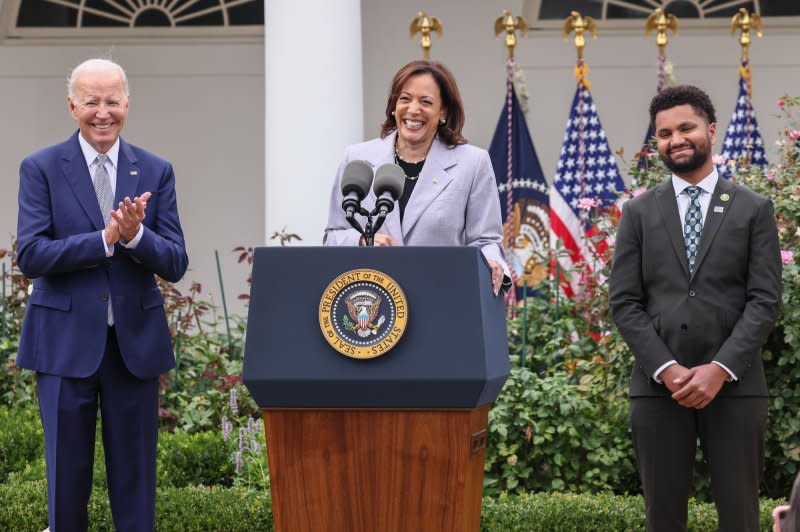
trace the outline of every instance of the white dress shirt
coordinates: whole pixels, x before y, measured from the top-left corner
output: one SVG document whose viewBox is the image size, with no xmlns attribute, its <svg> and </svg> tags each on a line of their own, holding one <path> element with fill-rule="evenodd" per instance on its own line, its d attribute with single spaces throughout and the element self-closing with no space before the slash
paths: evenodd
<svg viewBox="0 0 800 532">
<path fill-rule="evenodd" d="M 120 143 L 119 138 L 117 139 L 110 149 L 106 153 L 107 157 L 105 168 L 108 174 L 112 193 L 115 197 L 116 193 L 117 173 Z M 87 165 L 93 184 L 99 163 L 97 160 L 98 152 L 79 133 L 78 137 L 79 143 Z M 125 242 L 120 238 L 119 243 L 123 246 L 130 249 L 136 248 L 143 234 L 143 226 L 140 225 L 138 232 L 130 241 Z M 106 257 L 111 257 L 114 253 L 114 245 L 109 246 L 105 238 L 105 228 L 100 233 L 105 251 Z M 108 325 L 113 327 L 114 321 L 112 303 L 109 297 Z"/>
<path fill-rule="evenodd" d="M 110 149 L 105 154 L 108 158 L 105 165 L 109 178 L 112 194 L 116 195 L 117 174 L 120 142 L 118 137 Z M 79 133 L 78 137 L 79 143 L 87 165 L 92 182 L 94 183 L 96 172 L 99 164 L 96 160 L 99 153 Z M 143 226 L 140 225 L 139 230 L 135 236 L 130 241 L 126 242 L 120 240 L 120 244 L 127 248 L 132 249 L 136 248 L 143 234 Z M 103 229 L 101 236 L 107 257 L 111 257 L 114 251 L 114 247 L 107 244 L 105 237 L 105 232 Z"/>
</svg>

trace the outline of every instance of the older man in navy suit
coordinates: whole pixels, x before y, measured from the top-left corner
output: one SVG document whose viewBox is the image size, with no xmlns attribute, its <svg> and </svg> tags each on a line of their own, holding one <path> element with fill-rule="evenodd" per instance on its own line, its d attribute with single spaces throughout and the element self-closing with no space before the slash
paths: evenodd
<svg viewBox="0 0 800 532">
<path fill-rule="evenodd" d="M 91 490 L 97 410 L 100 406 L 110 502 L 116 530 L 142 531 L 155 529 L 155 467 L 158 421 L 158 376 L 174 367 L 170 336 L 155 275 L 176 283 L 186 271 L 188 260 L 177 210 L 174 175 L 170 163 L 119 138 L 128 111 L 129 89 L 122 67 L 108 60 L 91 59 L 75 68 L 69 79 L 67 103 L 80 129 L 67 140 L 36 152 L 22 162 L 20 172 L 18 231 L 18 265 L 34 283 L 21 335 L 17 365 L 35 371 L 45 442 L 50 530 L 59 532 L 88 529 L 87 505 Z"/>
</svg>

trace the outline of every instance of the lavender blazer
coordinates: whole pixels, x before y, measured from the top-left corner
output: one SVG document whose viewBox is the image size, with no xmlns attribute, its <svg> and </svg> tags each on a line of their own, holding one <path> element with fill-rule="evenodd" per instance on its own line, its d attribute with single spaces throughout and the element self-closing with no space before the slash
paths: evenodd
<svg viewBox="0 0 800 532">
<path fill-rule="evenodd" d="M 449 246 L 468 245 L 480 248 L 487 259 L 497 260 L 506 267 L 502 245 L 502 226 L 499 201 L 494 173 L 488 152 L 472 145 L 460 145 L 450 148 L 436 137 L 433 142 L 415 188 L 407 204 L 401 224 L 398 207 L 390 213 L 379 232 L 392 236 L 406 246 Z M 396 131 L 383 139 L 375 139 L 348 147 L 338 170 L 331 194 L 328 220 L 323 239 L 324 245 L 357 246 L 361 235 L 347 223 L 342 208 L 341 179 L 345 165 L 354 160 L 365 160 L 375 168 L 385 163 L 393 163 Z M 361 204 L 368 210 L 373 209 L 376 198 L 371 191 Z M 359 216 L 359 222 L 364 225 L 365 220 Z"/>
</svg>

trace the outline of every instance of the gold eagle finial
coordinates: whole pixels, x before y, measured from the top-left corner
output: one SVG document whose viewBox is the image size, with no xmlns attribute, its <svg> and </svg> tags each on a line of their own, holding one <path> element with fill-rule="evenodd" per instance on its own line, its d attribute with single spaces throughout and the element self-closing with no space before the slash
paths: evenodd
<svg viewBox="0 0 800 532">
<path fill-rule="evenodd" d="M 678 20 L 676 16 L 672 14 L 668 14 L 664 12 L 663 8 L 659 7 L 652 12 L 649 16 L 646 23 L 646 34 L 649 35 L 653 30 L 657 31 L 657 35 L 656 42 L 659 49 L 659 54 L 664 55 L 665 48 L 668 42 L 667 29 L 671 30 L 676 36 L 678 32 Z"/>
<path fill-rule="evenodd" d="M 574 44 L 578 52 L 578 61 L 582 60 L 583 49 L 587 44 L 583 33 L 587 30 L 591 32 L 593 38 L 597 37 L 596 25 L 594 19 L 590 16 L 583 17 L 578 11 L 572 11 L 570 15 L 565 20 L 563 31 L 564 40 L 567 40 L 570 34 L 574 31 L 576 35 L 574 40 Z"/>
<path fill-rule="evenodd" d="M 528 28 L 525 19 L 521 16 L 514 17 L 509 11 L 504 9 L 501 16 L 497 18 L 494 24 L 494 34 L 497 39 L 501 33 L 505 32 L 505 46 L 507 47 L 509 59 L 513 59 L 514 55 L 514 51 L 517 41 L 516 33 L 519 29 L 523 36 L 527 36 Z"/>
<path fill-rule="evenodd" d="M 738 12 L 732 17 L 731 24 L 732 35 L 735 35 L 737 30 L 741 31 L 739 40 L 742 50 L 742 59 L 746 60 L 748 56 L 749 47 L 752 41 L 750 34 L 752 28 L 760 39 L 763 35 L 762 30 L 761 17 L 755 13 L 749 13 L 746 8 L 740 8 Z"/>
<path fill-rule="evenodd" d="M 409 29 L 410 38 L 413 39 L 417 33 L 421 33 L 420 45 L 423 50 L 423 59 L 430 59 L 430 49 L 432 46 L 432 41 L 430 36 L 431 32 L 435 32 L 440 37 L 443 35 L 441 21 L 436 17 L 429 17 L 425 12 L 421 11 L 411 21 Z"/>
</svg>

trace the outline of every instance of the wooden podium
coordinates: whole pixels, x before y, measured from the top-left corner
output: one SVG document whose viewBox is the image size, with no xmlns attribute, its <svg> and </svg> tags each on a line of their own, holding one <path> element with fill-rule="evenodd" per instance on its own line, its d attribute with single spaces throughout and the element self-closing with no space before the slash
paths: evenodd
<svg viewBox="0 0 800 532">
<path fill-rule="evenodd" d="M 479 251 L 473 248 L 258 248 L 255 253 L 244 367 L 244 382 L 263 411 L 267 440 L 275 531 L 479 531 L 488 408 L 503 386 L 509 370 L 503 300 L 491 293 L 488 267 Z M 325 340 L 320 329 L 318 311 L 323 292 L 333 279 L 354 269 L 371 269 L 390 275 L 404 291 L 409 306 L 406 333 L 386 355 L 366 360 L 351 359 L 335 351 Z"/>
</svg>

